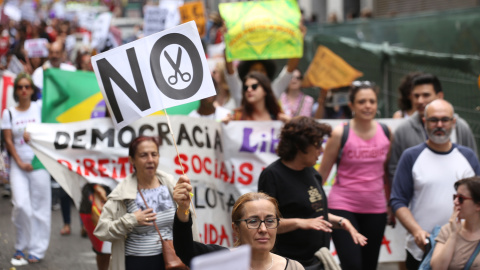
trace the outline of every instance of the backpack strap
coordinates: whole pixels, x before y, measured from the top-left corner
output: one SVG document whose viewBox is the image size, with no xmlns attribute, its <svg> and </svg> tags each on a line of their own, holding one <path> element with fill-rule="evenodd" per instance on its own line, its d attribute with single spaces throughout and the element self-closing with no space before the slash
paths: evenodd
<svg viewBox="0 0 480 270">
<path fill-rule="evenodd" d="M 389 141 L 390 139 L 390 131 L 387 125 L 383 123 L 380 123 L 379 121 L 379 123 L 381 126 L 385 134 L 388 139 Z"/>
<path fill-rule="evenodd" d="M 340 149 L 339 149 L 336 163 L 338 167 L 338 165 L 341 159 L 343 153 L 343 149 L 346 142 L 348 138 L 349 132 L 349 122 L 345 122 L 347 123 L 344 123 L 344 127 L 341 140 Z"/>
</svg>

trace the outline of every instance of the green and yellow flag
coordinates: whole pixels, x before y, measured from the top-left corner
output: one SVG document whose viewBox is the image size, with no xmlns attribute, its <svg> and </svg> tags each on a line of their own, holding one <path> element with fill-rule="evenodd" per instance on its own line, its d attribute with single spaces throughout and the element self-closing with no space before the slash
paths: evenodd
<svg viewBox="0 0 480 270">
<path fill-rule="evenodd" d="M 303 36 L 299 28 L 301 18 L 301 14 L 298 6 L 296 0 L 286 0 L 282 1 L 261 1 L 249 2 L 223 3 L 218 6 L 222 17 L 225 21 L 228 31 L 225 36 L 226 52 L 227 61 L 231 61 L 236 59 L 241 60 L 271 59 L 294 58 L 301 58 L 303 54 Z"/>
</svg>

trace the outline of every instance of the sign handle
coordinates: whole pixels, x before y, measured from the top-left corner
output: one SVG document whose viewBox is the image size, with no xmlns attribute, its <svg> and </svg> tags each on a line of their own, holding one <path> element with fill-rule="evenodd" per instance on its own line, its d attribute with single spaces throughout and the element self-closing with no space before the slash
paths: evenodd
<svg viewBox="0 0 480 270">
<path fill-rule="evenodd" d="M 166 110 L 166 108 L 164 108 L 164 112 L 167 119 L 167 124 L 171 134 L 172 138 L 176 151 L 178 159 L 180 162 L 180 158 L 179 153 L 175 139 L 173 132 L 168 114 Z M 191 199 L 191 205 L 193 212 L 195 219 L 196 217 L 195 209 L 193 204 L 193 200 Z M 182 164 L 183 163 L 179 162 L 182 170 L 182 174 L 185 175 L 184 169 Z M 190 192 L 190 196 L 192 199 L 193 195 L 192 192 L 191 194 Z"/>
</svg>

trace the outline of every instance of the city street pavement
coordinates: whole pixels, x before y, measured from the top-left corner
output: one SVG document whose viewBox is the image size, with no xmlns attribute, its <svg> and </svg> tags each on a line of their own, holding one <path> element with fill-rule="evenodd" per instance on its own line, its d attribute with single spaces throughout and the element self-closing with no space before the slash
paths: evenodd
<svg viewBox="0 0 480 270">
<path fill-rule="evenodd" d="M 96 266 L 95 255 L 91 248 L 90 242 L 88 238 L 82 238 L 80 235 L 80 224 L 78 212 L 72 204 L 72 211 L 71 215 L 72 221 L 72 234 L 68 236 L 61 236 L 60 231 L 63 225 L 62 216 L 60 210 L 52 212 L 52 226 L 50 244 L 45 257 L 40 263 L 23 266 L 17 266 L 15 269 L 10 263 L 10 259 L 14 252 L 15 229 L 11 221 L 12 204 L 10 203 L 10 199 L 0 198 L 0 270 L 72 270 L 97 270 Z M 397 263 L 383 263 L 379 265 L 378 270 L 398 270 Z"/>
<path fill-rule="evenodd" d="M 60 210 L 52 212 L 52 226 L 50 244 L 44 259 L 39 263 L 23 266 L 17 266 L 16 270 L 42 270 L 46 269 L 51 270 L 96 270 L 95 253 L 92 251 L 90 242 L 88 238 L 82 238 L 80 235 L 80 220 L 78 212 L 72 204 L 72 211 L 71 215 L 72 221 L 72 233 L 68 236 L 61 236 L 60 231 L 63 225 L 62 215 Z M 12 205 L 10 199 L 0 198 L 0 270 L 8 270 L 12 267 L 10 260 L 14 252 L 15 229 L 11 220 Z"/>
</svg>

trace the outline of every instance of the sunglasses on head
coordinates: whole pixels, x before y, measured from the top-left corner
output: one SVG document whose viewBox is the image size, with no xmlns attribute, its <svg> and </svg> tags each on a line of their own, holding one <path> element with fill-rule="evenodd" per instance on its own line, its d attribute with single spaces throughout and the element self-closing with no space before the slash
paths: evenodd
<svg viewBox="0 0 480 270">
<path fill-rule="evenodd" d="M 453 196 L 453 200 L 458 199 L 459 204 L 463 204 L 464 200 L 472 200 L 472 198 L 464 196 L 465 195 L 458 194 L 454 194 Z"/>
<path fill-rule="evenodd" d="M 243 85 L 243 91 L 247 91 L 250 86 L 252 88 L 252 90 L 256 90 L 259 85 L 257 82 L 256 84 L 248 85 Z"/>
</svg>

